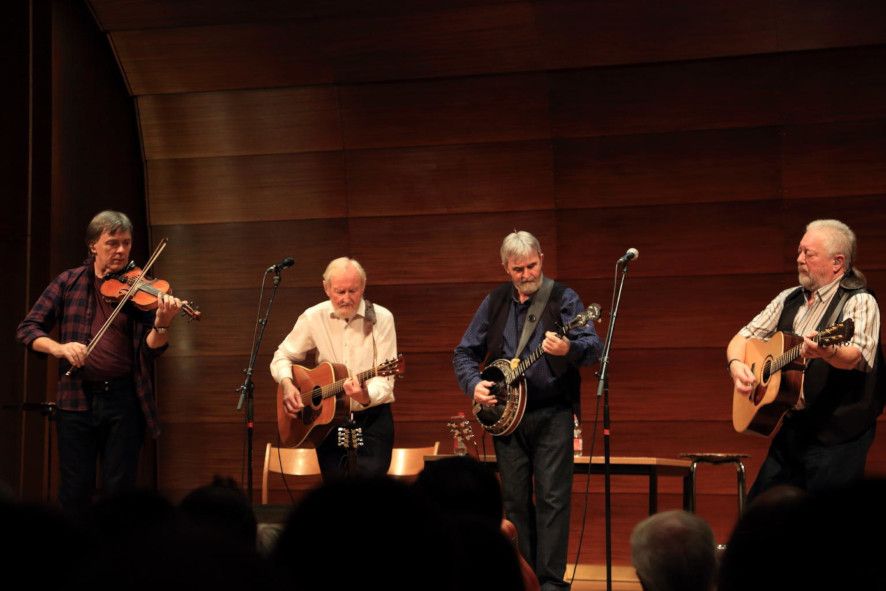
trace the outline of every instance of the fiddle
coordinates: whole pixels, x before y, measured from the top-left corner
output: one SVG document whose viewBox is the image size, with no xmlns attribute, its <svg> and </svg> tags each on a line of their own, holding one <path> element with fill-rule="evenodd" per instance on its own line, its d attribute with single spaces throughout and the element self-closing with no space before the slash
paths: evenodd
<svg viewBox="0 0 886 591">
<path fill-rule="evenodd" d="M 124 270 L 118 273 L 106 275 L 100 289 L 102 295 L 110 302 L 118 302 L 129 293 L 134 285 L 138 283 L 135 292 L 129 295 L 129 300 L 140 310 L 152 310 L 158 308 L 158 297 L 162 294 L 170 293 L 170 283 L 162 279 L 144 277 L 138 282 L 143 270 L 137 267 L 134 262 L 130 262 Z M 191 319 L 200 321 L 201 312 L 196 309 L 196 304 L 184 303 L 181 312 Z"/>
</svg>

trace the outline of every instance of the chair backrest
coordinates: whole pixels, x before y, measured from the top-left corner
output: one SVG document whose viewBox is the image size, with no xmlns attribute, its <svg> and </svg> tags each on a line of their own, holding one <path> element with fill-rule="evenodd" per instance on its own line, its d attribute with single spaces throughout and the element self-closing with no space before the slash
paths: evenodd
<svg viewBox="0 0 886 591">
<path fill-rule="evenodd" d="M 262 504 L 267 504 L 269 488 L 268 484 L 269 472 L 298 476 L 307 476 L 320 475 L 321 472 L 315 448 L 279 448 L 267 442 L 262 478 Z"/>
<path fill-rule="evenodd" d="M 433 446 L 409 448 L 394 448 L 392 451 L 392 458 L 387 474 L 393 476 L 413 476 L 418 474 L 424 469 L 424 456 L 438 455 L 440 443 L 438 440 Z"/>
</svg>

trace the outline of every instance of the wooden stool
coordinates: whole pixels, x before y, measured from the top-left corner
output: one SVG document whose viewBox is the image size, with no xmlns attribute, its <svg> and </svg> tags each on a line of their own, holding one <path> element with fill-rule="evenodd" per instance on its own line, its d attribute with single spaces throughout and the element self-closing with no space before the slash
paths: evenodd
<svg viewBox="0 0 886 591">
<path fill-rule="evenodd" d="M 736 466 L 737 475 L 738 497 L 738 513 L 740 517 L 743 512 L 746 498 L 745 487 L 745 470 L 742 459 L 750 456 L 748 454 L 728 453 L 681 453 L 680 456 L 691 460 L 690 471 L 690 478 L 692 483 L 689 501 L 689 510 L 694 513 L 696 505 L 695 499 L 696 493 L 695 476 L 698 463 L 719 464 L 732 463 Z"/>
</svg>

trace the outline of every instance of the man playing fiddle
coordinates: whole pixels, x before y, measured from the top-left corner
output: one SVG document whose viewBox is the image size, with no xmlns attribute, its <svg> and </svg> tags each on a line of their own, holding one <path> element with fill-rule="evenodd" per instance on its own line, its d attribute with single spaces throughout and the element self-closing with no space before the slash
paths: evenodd
<svg viewBox="0 0 886 591">
<path fill-rule="evenodd" d="M 185 303 L 167 294 L 158 294 L 156 310 L 142 311 L 128 301 L 88 352 L 87 345 L 112 315 L 116 304 L 101 296 L 101 286 L 107 275 L 122 272 L 128 263 L 132 242 L 132 223 L 124 213 L 107 210 L 97 214 L 87 226 L 86 241 L 89 255 L 82 265 L 62 272 L 49 284 L 17 329 L 17 339 L 31 350 L 59 358 L 59 379 L 57 391 L 57 425 L 60 472 L 59 501 L 66 511 L 79 512 L 89 505 L 95 491 L 97 458 L 100 464 L 100 492 L 111 494 L 134 486 L 146 426 L 155 437 L 159 433 L 153 383 L 153 362 L 168 346 L 168 328 Z M 49 335 L 58 328 L 58 341 Z"/>
</svg>

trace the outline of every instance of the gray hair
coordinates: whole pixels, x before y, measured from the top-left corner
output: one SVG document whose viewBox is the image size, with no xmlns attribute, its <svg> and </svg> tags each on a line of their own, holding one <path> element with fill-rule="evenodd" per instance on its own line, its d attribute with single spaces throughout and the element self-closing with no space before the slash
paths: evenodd
<svg viewBox="0 0 886 591">
<path fill-rule="evenodd" d="M 713 588 L 716 578 L 716 552 L 714 535 L 708 523 L 697 515 L 681 510 L 672 510 L 658 513 L 646 518 L 635 526 L 630 537 L 631 558 L 643 588 L 648 591 L 708 591 Z"/>
<path fill-rule="evenodd" d="M 328 265 L 323 274 L 323 286 L 329 286 L 332 274 L 339 270 L 341 270 L 351 266 L 358 272 L 362 280 L 363 287 L 364 285 L 365 287 L 367 278 L 365 271 L 360 263 L 355 259 L 347 257 L 340 257 L 331 261 Z"/>
<path fill-rule="evenodd" d="M 530 233 L 526 231 L 515 231 L 504 237 L 500 250 L 502 265 L 507 266 L 508 259 L 525 257 L 535 252 L 542 256 L 542 252 L 539 241 Z"/>
<path fill-rule="evenodd" d="M 855 233 L 844 223 L 835 219 L 819 219 L 811 222 L 806 226 L 806 231 L 818 231 L 824 233 L 824 240 L 825 248 L 828 250 L 827 255 L 831 257 L 838 254 L 844 255 L 845 259 L 845 270 L 852 269 L 856 256 L 856 250 L 857 246 Z"/>
<path fill-rule="evenodd" d="M 109 210 L 104 210 L 95 215 L 90 222 L 87 227 L 85 238 L 86 245 L 91 255 L 91 248 L 99 239 L 104 232 L 111 234 L 121 231 L 132 233 L 133 227 L 132 223 L 126 214 L 117 211 Z"/>
</svg>

